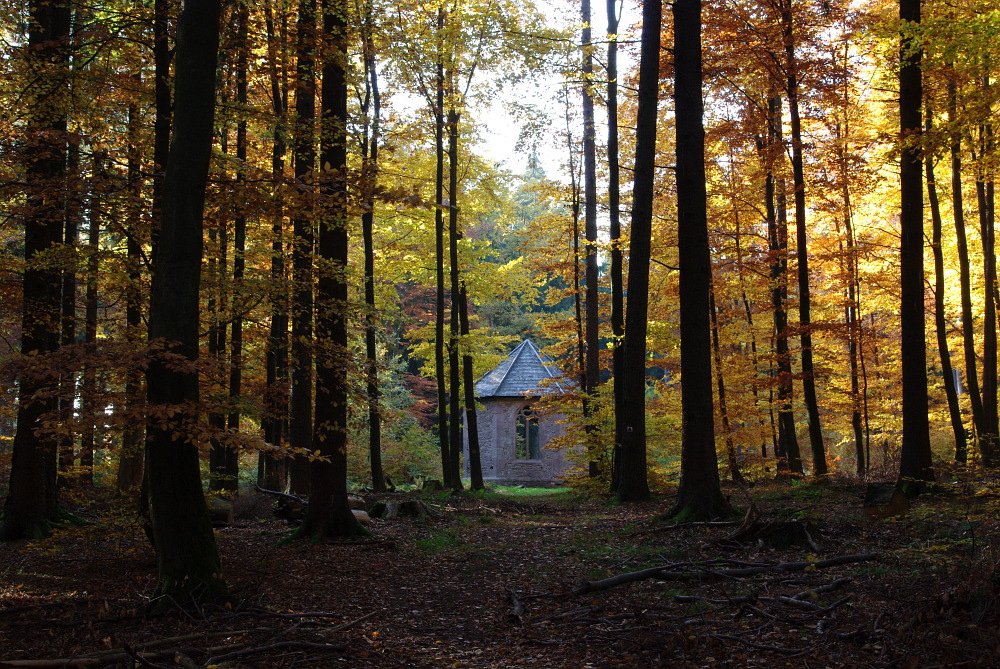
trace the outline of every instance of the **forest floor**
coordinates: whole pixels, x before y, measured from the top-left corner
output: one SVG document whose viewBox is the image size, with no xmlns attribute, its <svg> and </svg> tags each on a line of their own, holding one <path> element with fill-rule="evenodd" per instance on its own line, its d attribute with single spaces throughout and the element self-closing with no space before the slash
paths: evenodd
<svg viewBox="0 0 1000 669">
<path fill-rule="evenodd" d="M 373 539 L 354 543 L 280 543 L 289 526 L 265 515 L 270 502 L 252 495 L 240 502 L 237 522 L 216 531 L 234 601 L 225 607 L 149 617 L 140 609 L 155 586 L 156 562 L 139 526 L 120 505 L 94 499 L 79 508 L 96 522 L 62 530 L 43 542 L 0 544 L 0 666 L 269 667 L 816 667 L 1000 667 L 1000 486 L 951 485 L 917 499 L 903 516 L 871 521 L 862 514 L 863 484 L 834 483 L 765 485 L 749 490 L 757 511 L 751 526 L 690 524 L 675 527 L 657 518 L 672 502 L 669 495 L 645 504 L 615 506 L 565 492 L 534 496 L 421 496 L 439 515 L 424 519 L 372 520 Z M 649 578 L 600 590 L 601 579 L 655 567 Z M 746 493 L 731 489 L 733 503 L 748 508 Z"/>
</svg>

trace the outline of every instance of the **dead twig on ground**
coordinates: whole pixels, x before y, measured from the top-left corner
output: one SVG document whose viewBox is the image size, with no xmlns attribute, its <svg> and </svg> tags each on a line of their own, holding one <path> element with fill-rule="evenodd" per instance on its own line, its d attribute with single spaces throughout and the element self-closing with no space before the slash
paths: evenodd
<svg viewBox="0 0 1000 669">
<path fill-rule="evenodd" d="M 876 560 L 879 556 L 873 553 L 856 555 L 845 555 L 818 561 L 805 561 L 720 570 L 700 569 L 692 571 L 673 571 L 676 565 L 666 565 L 618 575 L 597 581 L 583 581 L 572 591 L 563 595 L 560 599 L 565 600 L 593 592 L 647 579 L 654 579 L 666 581 L 682 581 L 736 579 L 769 573 L 803 571 L 809 569 L 821 569 L 848 564 Z"/>
</svg>

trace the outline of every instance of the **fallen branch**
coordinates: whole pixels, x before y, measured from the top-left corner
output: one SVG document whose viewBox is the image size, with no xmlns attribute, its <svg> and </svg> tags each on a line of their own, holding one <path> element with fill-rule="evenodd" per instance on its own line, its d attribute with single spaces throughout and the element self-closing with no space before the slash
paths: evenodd
<svg viewBox="0 0 1000 669">
<path fill-rule="evenodd" d="M 715 528 L 732 527 L 740 524 L 743 521 L 690 521 L 669 525 L 663 525 L 653 528 L 637 530 L 626 535 L 632 537 L 641 536 L 649 534 L 701 527 L 708 528 Z"/>
<path fill-rule="evenodd" d="M 782 603 L 788 605 L 807 609 L 815 613 L 826 613 L 833 610 L 852 598 L 850 596 L 846 596 L 825 607 L 820 606 L 812 602 L 783 596 L 775 598 Z"/>
<path fill-rule="evenodd" d="M 290 648 L 310 650 L 319 650 L 329 652 L 342 652 L 347 650 L 347 645 L 341 644 L 333 644 L 302 641 L 281 641 L 268 645 L 243 649 L 212 657 L 206 662 L 206 666 L 218 664 L 224 661 L 240 657 L 243 657 L 273 650 L 278 650 Z"/>
<path fill-rule="evenodd" d="M 374 611 L 354 620 L 343 623 L 332 628 L 328 631 L 333 632 L 343 631 L 351 628 L 377 615 L 378 611 Z"/>
<path fill-rule="evenodd" d="M 737 636 L 716 634 L 709 634 L 712 638 L 720 640 L 735 641 L 751 648 L 792 655 L 802 653 L 809 649 L 798 649 L 773 646 L 752 642 Z"/>
<path fill-rule="evenodd" d="M 810 589 L 805 590 L 790 597 L 797 600 L 810 599 L 819 594 L 830 592 L 852 582 L 853 578 L 843 577 L 835 580 L 828 584 L 823 585 Z"/>
<path fill-rule="evenodd" d="M 240 643 L 211 647 L 203 650 L 188 648 L 174 648 L 149 652 L 143 652 L 133 649 L 129 652 L 123 649 L 117 649 L 99 654 L 95 654 L 70 658 L 60 658 L 9 660 L 0 661 L 0 667 L 7 667 L 27 669 L 49 669 L 98 667 L 141 659 L 147 662 L 163 659 L 173 658 L 183 650 L 190 652 L 200 652 L 213 653 L 237 648 L 246 644 Z"/>
<path fill-rule="evenodd" d="M 584 580 L 572 591 L 559 598 L 564 600 L 601 590 L 608 589 L 620 585 L 650 579 L 669 581 L 717 580 L 726 579 L 737 579 L 762 574 L 801 571 L 808 569 L 823 569 L 841 565 L 874 560 L 878 558 L 878 554 L 871 553 L 856 555 L 845 555 L 814 562 L 806 561 L 721 570 L 669 571 L 675 565 L 666 565 L 618 575 L 597 581 Z"/>
</svg>

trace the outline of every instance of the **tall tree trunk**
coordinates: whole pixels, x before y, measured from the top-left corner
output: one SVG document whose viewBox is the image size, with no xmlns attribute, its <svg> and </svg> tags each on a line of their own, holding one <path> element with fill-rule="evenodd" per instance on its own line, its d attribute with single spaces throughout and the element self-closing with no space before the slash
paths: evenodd
<svg viewBox="0 0 1000 669">
<path fill-rule="evenodd" d="M 806 213 L 805 186 L 799 101 L 798 66 L 793 33 L 792 0 L 782 0 L 781 9 L 783 36 L 786 55 L 786 91 L 789 105 L 796 232 L 796 253 L 798 272 L 799 306 L 799 321 L 801 344 L 801 360 L 803 383 L 803 397 L 807 411 L 814 476 L 822 476 L 828 473 L 823 437 L 817 401 L 813 360 L 810 286 Z"/>
<path fill-rule="evenodd" d="M 292 359 L 289 445 L 299 453 L 312 450 L 313 332 L 313 257 L 314 235 L 312 218 L 315 214 L 315 180 L 313 172 L 315 165 L 315 102 L 316 90 L 315 55 L 316 0 L 300 0 L 297 33 L 296 120 L 294 142 L 294 168 L 296 181 L 305 196 L 297 204 L 293 220 L 293 268 L 291 352 Z M 298 454 L 290 464 L 290 486 L 295 493 L 309 494 L 310 477 L 308 460 Z"/>
<path fill-rule="evenodd" d="M 168 425 L 152 424 L 147 442 L 149 497 L 158 563 L 158 582 L 155 595 L 174 606 L 194 601 L 205 604 L 226 597 L 227 591 L 202 489 L 195 429 L 196 416 L 189 407 L 198 399 L 198 375 L 192 364 L 177 365 L 178 359 L 193 362 L 198 356 L 200 266 L 202 257 L 203 213 L 206 183 L 212 147 L 220 8 L 218 0 L 187 0 L 179 17 L 176 57 L 174 125 L 164 180 L 158 257 L 152 280 L 149 333 L 151 341 L 162 343 L 176 359 L 154 357 L 147 370 L 147 390 L 154 422 L 167 411 L 175 411 Z"/>
<path fill-rule="evenodd" d="M 444 477 L 452 489 L 459 491 L 463 489 L 460 464 L 462 437 L 461 431 L 462 421 L 461 366 L 459 350 L 460 322 L 459 294 L 460 290 L 458 244 L 459 240 L 458 217 L 458 181 L 459 131 L 460 113 L 452 107 L 448 112 L 447 121 L 449 141 L 448 155 L 449 163 L 449 228 L 448 232 L 449 244 L 449 268 L 451 311 L 448 352 L 449 362 L 449 375 L 450 445 L 449 471 Z"/>
<path fill-rule="evenodd" d="M 713 361 L 716 379 L 716 385 L 719 402 L 719 406 L 726 448 L 727 459 L 733 483 L 744 484 L 745 480 L 739 468 L 739 458 L 734 444 L 726 397 L 726 386 L 722 365 L 717 304 L 713 287 L 709 295 L 710 307 L 710 322 L 712 341 Z"/>
<path fill-rule="evenodd" d="M 624 327 L 624 292 L 623 255 L 621 239 L 619 147 L 618 112 L 618 70 L 617 66 L 619 14 L 616 10 L 616 0 L 606 0 L 608 26 L 607 31 L 608 38 L 606 71 L 608 80 L 606 100 L 608 131 L 607 145 L 608 179 L 608 205 L 610 248 L 612 356 L 612 374 L 614 381 L 614 402 L 615 430 L 612 460 L 611 491 L 616 489 L 622 435 L 619 430 L 621 423 L 619 419 L 623 410 L 622 400 L 624 385 L 622 366 Z"/>
<path fill-rule="evenodd" d="M 934 313 L 935 317 L 935 327 L 943 380 L 955 442 L 955 458 L 957 462 L 965 462 L 967 449 L 965 428 L 963 424 L 948 342 L 948 327 L 944 300 L 945 288 L 944 259 L 942 245 L 942 219 L 936 185 L 933 156 L 928 155 L 925 166 L 928 200 L 931 212 L 932 226 L 932 248 L 934 261 L 935 279 L 934 289 L 935 297 Z M 926 116 L 925 125 L 927 135 L 931 133 L 933 116 L 928 109 Z"/>
<path fill-rule="evenodd" d="M 682 401 L 682 450 L 681 477 L 677 500 L 669 515 L 678 518 L 706 518 L 729 515 L 732 511 L 721 492 L 714 435 L 714 413 L 712 388 L 709 298 L 711 287 L 711 262 L 708 234 L 702 87 L 701 22 L 701 0 L 678 0 L 673 4 L 675 78 L 677 205 L 679 270 Z"/>
<path fill-rule="evenodd" d="M 154 266 L 158 255 L 158 247 L 163 176 L 168 156 L 173 112 L 171 66 L 175 50 L 171 48 L 169 31 L 171 0 L 154 0 L 153 20 L 154 100 L 153 157 L 154 169 L 152 204 L 151 257 Z"/>
<path fill-rule="evenodd" d="M 60 309 L 61 313 L 59 346 L 70 346 L 75 343 L 78 325 L 77 312 L 77 269 L 79 225 L 82 213 L 82 187 L 79 144 L 69 143 L 64 186 L 67 190 L 63 229 Z M 59 485 L 71 485 L 80 473 L 76 470 L 75 431 L 69 431 L 65 429 L 72 424 L 76 397 L 77 376 L 75 370 L 63 370 L 59 379 L 58 404 L 59 421 L 65 428 L 58 436 Z"/>
<path fill-rule="evenodd" d="M 485 486 L 482 472 L 478 420 L 475 395 L 473 359 L 466 348 L 462 355 L 465 420 L 468 445 L 469 468 L 471 481 L 471 487 L 473 491 L 483 490 Z M 467 341 L 470 331 L 466 286 L 463 280 L 459 293 L 459 310 L 461 333 L 463 342 Z"/>
<path fill-rule="evenodd" d="M 270 85 L 275 127 L 272 136 L 271 171 L 274 182 L 274 210 L 271 232 L 271 252 L 270 275 L 272 286 L 270 292 L 271 319 L 266 349 L 266 366 L 265 412 L 262 421 L 265 442 L 279 447 L 284 445 L 287 437 L 288 389 L 288 291 L 284 255 L 284 217 L 282 191 L 284 175 L 284 158 L 287 148 L 285 136 L 288 93 L 287 79 L 284 75 L 284 47 L 279 51 L 271 0 L 264 4 Z M 276 458 L 265 452 L 260 452 L 258 466 L 258 485 L 268 489 L 284 489 L 287 482 L 288 458 Z M 285 15 L 281 14 L 281 47 L 285 46 Z"/>
<path fill-rule="evenodd" d="M 137 105 L 130 105 L 128 112 L 128 126 L 127 175 L 129 197 L 126 234 L 127 238 L 126 257 L 128 279 L 125 302 L 126 340 L 137 348 L 142 340 L 142 254 L 140 228 L 142 202 L 140 172 L 141 167 L 139 142 L 140 114 Z M 143 400 L 142 371 L 134 364 L 126 370 L 125 387 L 125 413 L 130 419 L 123 430 L 116 484 L 119 491 L 138 490 L 142 482 L 144 466 L 144 421 L 140 419 L 139 410 Z"/>
<path fill-rule="evenodd" d="M 741 299 L 750 347 L 751 360 L 754 372 L 754 380 L 756 381 L 759 368 L 759 358 L 753 314 L 747 291 L 746 267 L 743 249 L 741 241 L 742 235 L 739 211 L 735 211 L 735 234 L 736 260 L 741 291 Z M 767 458 L 767 440 L 763 435 L 766 431 L 764 416 L 759 414 L 760 399 L 757 384 L 753 382 L 751 389 L 753 395 L 754 409 L 759 417 L 759 424 L 761 431 L 761 456 Z"/>
<path fill-rule="evenodd" d="M 446 487 L 455 488 L 454 482 L 451 478 L 451 451 L 456 445 L 450 443 L 448 413 L 447 380 L 445 362 L 445 285 L 444 164 L 445 151 L 444 142 L 445 123 L 444 112 L 444 95 L 445 83 L 443 59 L 443 45 L 438 44 L 435 101 L 434 105 L 436 166 L 435 183 L 435 249 L 436 271 L 435 332 L 435 374 L 437 385 L 438 432 L 441 455 L 443 480 Z M 445 24 L 445 11 L 443 7 L 438 9 L 437 21 L 438 39 L 442 41 Z"/>
<path fill-rule="evenodd" d="M 583 148 L 584 234 L 586 243 L 584 252 L 585 320 L 585 380 L 583 402 L 584 425 L 588 436 L 589 474 L 595 477 L 598 473 L 596 434 L 592 418 L 596 391 L 599 384 L 599 300 L 598 267 L 596 148 L 593 92 L 593 58 L 591 0 L 581 0 L 582 35 L 582 80 Z"/>
<path fill-rule="evenodd" d="M 107 178 L 104 167 L 105 157 L 96 151 L 93 159 L 95 184 L 92 188 L 89 206 L 85 295 L 84 336 L 89 355 L 96 354 L 98 317 L 98 294 L 100 270 L 100 236 L 102 211 L 101 202 L 106 190 L 104 185 Z M 96 419 L 98 408 L 96 367 L 91 361 L 86 361 L 82 375 L 81 386 L 81 411 L 82 421 L 80 443 L 80 481 L 92 487 L 94 481 L 93 474 L 96 427 Z"/>
<path fill-rule="evenodd" d="M 225 436 L 226 426 L 226 416 L 224 412 L 225 394 L 228 384 L 222 381 L 225 358 L 227 337 L 225 324 L 229 311 L 228 287 L 225 277 L 228 270 L 228 237 L 224 221 L 219 229 L 209 229 L 209 242 L 218 249 L 210 255 L 207 265 L 211 293 L 206 305 L 212 322 L 208 330 L 208 354 L 217 370 L 218 382 L 212 384 L 213 392 L 207 419 L 213 433 L 210 443 L 209 456 L 209 487 L 211 491 L 233 490 L 236 482 L 234 477 L 229 476 L 227 465 L 229 455 L 228 440 Z M 224 156 L 228 151 L 228 134 L 224 129 L 221 141 L 221 149 Z"/>
<path fill-rule="evenodd" d="M 951 184 L 952 208 L 954 218 L 960 285 L 961 318 L 963 337 L 963 355 L 965 362 L 965 382 L 968 392 L 976 438 L 983 434 L 984 414 L 978 377 L 974 317 L 971 294 L 971 273 L 966 231 L 962 177 L 961 134 L 958 129 L 957 92 L 955 83 L 948 83 L 948 124 L 953 128 L 950 149 L 952 179 Z"/>
<path fill-rule="evenodd" d="M 783 184 L 776 176 L 776 163 L 781 150 L 781 97 L 775 93 L 768 100 L 768 126 L 766 143 L 761 142 L 759 149 L 763 157 L 765 168 L 765 201 L 770 257 L 770 280 L 774 335 L 774 348 L 778 411 L 775 447 L 778 475 L 782 476 L 789 472 L 801 474 L 802 468 L 792 404 L 793 391 L 791 358 L 789 347 L 788 316 L 787 312 L 788 262 L 787 226 L 784 204 Z"/>
<path fill-rule="evenodd" d="M 864 405 L 861 387 L 862 330 L 860 316 L 860 282 L 858 274 L 858 252 L 854 233 L 852 195 L 850 184 L 850 170 L 847 151 L 849 139 L 849 127 L 846 120 L 842 123 L 838 120 L 836 125 L 837 155 L 841 192 L 846 250 L 841 242 L 842 271 L 846 276 L 844 291 L 846 298 L 844 313 L 848 344 L 849 370 L 851 386 L 851 423 L 855 446 L 856 474 L 863 476 L 867 468 L 862 409 Z M 849 104 L 847 88 L 845 83 L 844 103 L 845 107 Z"/>
<path fill-rule="evenodd" d="M 317 252 L 322 263 L 317 284 L 317 339 L 321 347 L 317 360 L 315 425 L 313 443 L 320 456 L 310 463 L 311 483 L 310 502 L 299 534 L 315 541 L 330 536 L 350 536 L 366 534 L 353 515 L 347 497 L 348 368 L 350 363 L 347 326 L 348 279 L 347 182 L 347 88 L 345 79 L 347 10 L 345 0 L 323 0 L 323 34 L 329 50 L 325 53 L 322 75 L 322 98 L 321 163 L 324 167 L 323 183 L 324 205 Z"/>
<path fill-rule="evenodd" d="M 62 240 L 67 149 L 66 86 L 69 70 L 70 3 L 32 0 L 29 4 L 28 48 L 25 53 L 28 67 L 35 73 L 35 85 L 28 91 L 34 111 L 25 128 L 25 181 L 32 185 L 26 196 L 24 226 L 25 269 L 23 274 L 21 354 L 41 360 L 43 355 L 57 349 L 59 341 L 60 273 L 42 259 Z M 57 407 L 53 400 L 35 398 L 35 394 L 51 390 L 52 373 L 38 367 L 37 363 L 20 374 L 17 415 L 9 485 L 0 532 L 0 540 L 40 538 L 48 533 L 57 511 L 56 488 L 56 437 L 41 430 L 43 417 Z"/>
<path fill-rule="evenodd" d="M 229 367 L 229 401 L 230 409 L 227 419 L 227 433 L 235 436 L 240 430 L 243 363 L 243 315 L 244 305 L 235 298 L 246 299 L 244 286 L 247 218 L 245 211 L 239 210 L 234 220 L 233 273 L 233 295 Z M 245 189 L 247 154 L 247 120 L 245 111 L 248 103 L 247 70 L 249 50 L 248 34 L 249 10 L 247 5 L 241 3 L 236 6 L 237 20 L 236 101 L 241 114 L 237 122 L 236 137 L 236 152 L 237 166 L 236 181 L 237 193 Z M 225 469 L 227 480 L 232 482 L 231 491 L 239 492 L 239 449 L 234 445 L 230 445 L 226 452 Z"/>
<path fill-rule="evenodd" d="M 645 379 L 649 276 L 654 189 L 659 78 L 659 61 L 662 6 L 660 0 L 647 0 L 643 6 L 635 157 L 633 203 L 629 253 L 628 292 L 629 297 L 626 307 L 623 364 L 623 410 L 621 424 L 622 439 L 617 493 L 622 502 L 648 498 L 649 494 L 646 452 Z"/>
<path fill-rule="evenodd" d="M 976 171 L 976 188 L 981 237 L 983 248 L 983 280 L 984 284 L 983 317 L 982 397 L 983 421 L 979 437 L 979 445 L 983 463 L 988 468 L 996 465 L 1000 440 L 998 433 L 998 402 L 997 303 L 995 296 L 997 289 L 997 276 L 995 244 L 993 183 L 983 162 L 992 152 L 992 129 L 987 123 L 979 127 L 979 164 Z M 989 91 L 989 79 L 984 82 L 984 90 Z"/>
<path fill-rule="evenodd" d="M 370 136 L 367 126 L 363 140 L 363 172 L 362 176 L 363 198 L 362 231 L 364 250 L 365 338 L 369 441 L 369 456 L 372 485 L 375 492 L 385 492 L 387 488 L 381 460 L 381 430 L 380 393 L 376 339 L 376 319 L 373 224 L 374 220 L 375 192 L 378 181 L 378 157 L 381 121 L 381 99 L 372 34 L 371 17 L 372 9 L 369 5 L 366 9 L 364 44 L 364 59 L 367 92 L 364 108 L 366 124 L 370 121 Z M 369 118 L 368 113 L 369 96 L 372 107 Z"/>
<path fill-rule="evenodd" d="M 583 304 L 581 285 L 580 258 L 580 225 L 581 205 L 580 186 L 578 176 L 578 171 L 571 129 L 569 96 L 568 91 L 564 100 L 565 105 L 564 114 L 566 129 L 566 137 L 568 165 L 570 178 L 573 256 L 573 282 L 574 316 L 576 343 L 576 366 L 581 390 L 586 388 L 586 373 Z M 586 408 L 586 398 L 583 403 Z"/>
<path fill-rule="evenodd" d="M 212 384 L 213 390 L 207 419 L 213 433 L 210 443 L 209 456 L 209 487 L 211 491 L 235 490 L 236 476 L 229 476 L 228 463 L 230 453 L 226 431 L 225 395 L 229 386 L 223 379 L 226 361 L 227 339 L 226 323 L 230 313 L 230 287 L 227 280 L 228 264 L 228 232 L 225 221 L 218 221 L 218 227 L 209 228 L 209 240 L 214 252 L 209 255 L 207 266 L 210 288 L 206 307 L 211 321 L 208 331 L 208 354 L 216 368 L 218 381 Z M 228 157 L 229 149 L 229 130 L 224 126 L 220 132 L 220 152 Z M 222 92 L 223 104 L 229 103 L 227 94 Z"/>
<path fill-rule="evenodd" d="M 900 260 L 901 305 L 900 310 L 902 385 L 902 419 L 903 427 L 899 483 L 910 493 L 919 492 L 920 482 L 934 480 L 929 436 L 924 304 L 922 173 L 920 138 L 922 128 L 921 115 L 922 92 L 921 71 L 921 52 L 906 31 L 910 25 L 920 23 L 920 0 L 899 0 L 899 14 L 903 27 L 900 56 L 899 84 L 900 88 L 900 140 L 903 145 L 900 161 L 900 221 L 901 237 Z"/>
</svg>

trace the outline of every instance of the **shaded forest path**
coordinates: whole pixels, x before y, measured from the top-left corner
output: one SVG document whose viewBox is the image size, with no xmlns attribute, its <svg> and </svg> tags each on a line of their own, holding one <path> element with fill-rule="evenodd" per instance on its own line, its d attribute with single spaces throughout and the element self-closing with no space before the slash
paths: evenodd
<svg viewBox="0 0 1000 669">
<path fill-rule="evenodd" d="M 216 532 L 235 599 L 231 608 L 145 618 L 134 611 L 155 584 L 155 558 L 135 523 L 115 508 L 100 508 L 101 524 L 67 529 L 40 544 L 0 544 L 0 665 L 48 659 L 88 658 L 87 666 L 352 667 L 871 667 L 996 666 L 1000 659 L 997 493 L 991 489 L 922 497 L 906 517 L 872 522 L 861 517 L 861 486 L 797 486 L 755 488 L 753 496 L 764 517 L 807 528 L 805 540 L 795 534 L 740 542 L 726 541 L 736 527 L 693 525 L 673 529 L 650 521 L 670 500 L 616 508 L 564 495 L 528 498 L 425 497 L 441 514 L 434 519 L 373 521 L 374 541 L 356 544 L 278 544 L 288 529 L 281 521 L 244 518 Z M 584 581 L 662 565 L 674 572 L 698 573 L 698 580 L 651 579 L 571 598 L 560 598 Z M 722 577 L 721 572 L 735 566 L 768 565 L 872 552 L 880 559 L 826 568 Z"/>
</svg>

